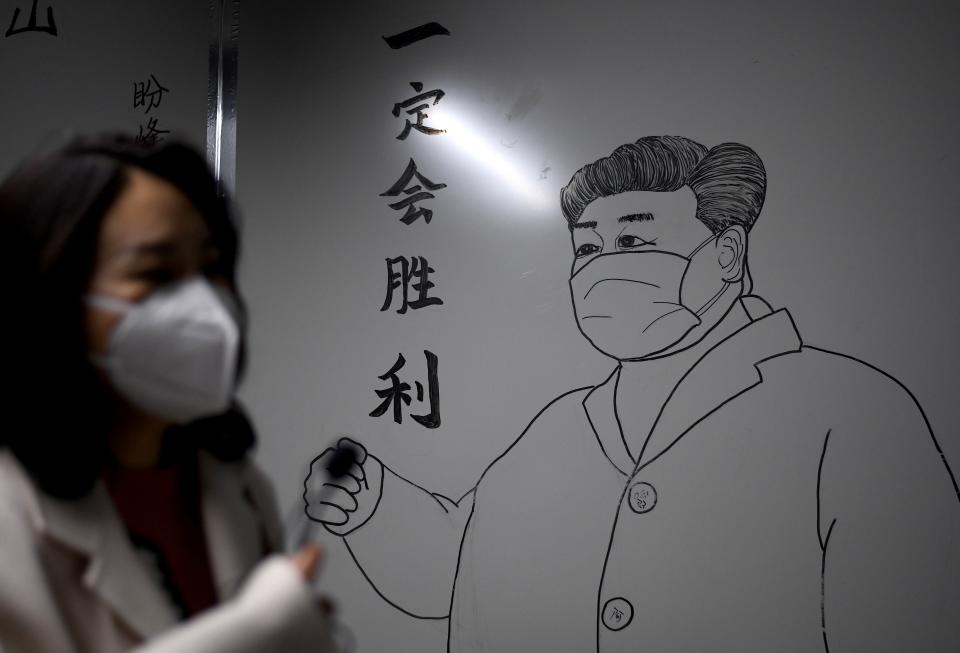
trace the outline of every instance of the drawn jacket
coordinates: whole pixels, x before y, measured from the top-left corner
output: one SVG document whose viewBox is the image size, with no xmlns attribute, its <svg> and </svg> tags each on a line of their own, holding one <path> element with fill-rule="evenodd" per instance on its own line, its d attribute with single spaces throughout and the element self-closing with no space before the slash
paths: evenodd
<svg viewBox="0 0 960 653">
<path fill-rule="evenodd" d="M 615 414 L 614 395 L 619 369 L 599 386 L 569 392 L 550 403 L 459 502 L 429 493 L 386 470 L 379 507 L 367 523 L 346 537 L 347 544 L 378 592 L 398 607 L 419 617 L 448 618 L 450 652 L 597 651 L 840 653 L 960 650 L 960 504 L 956 486 L 919 405 L 899 382 L 865 363 L 803 344 L 789 314 L 746 297 L 747 325 L 715 346 L 686 374 L 663 407 L 638 461 L 631 458 Z"/>
</svg>

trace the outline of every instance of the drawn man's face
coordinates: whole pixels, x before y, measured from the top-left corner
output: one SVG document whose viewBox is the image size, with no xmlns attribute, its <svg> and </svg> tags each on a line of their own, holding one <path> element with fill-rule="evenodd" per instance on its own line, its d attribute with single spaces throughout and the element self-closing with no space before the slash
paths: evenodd
<svg viewBox="0 0 960 653">
<path fill-rule="evenodd" d="M 686 187 L 674 192 L 632 191 L 596 199 L 587 206 L 572 232 L 574 257 L 572 274 L 577 271 L 598 255 L 611 253 L 655 250 L 671 252 L 686 256 L 711 235 L 711 231 L 695 217 L 697 204 L 693 192 Z"/>
<path fill-rule="evenodd" d="M 730 280 L 739 279 L 745 250 L 745 234 L 740 227 L 733 227 L 716 236 L 695 217 L 696 199 L 689 187 L 673 192 L 634 191 L 597 199 L 587 206 L 571 234 L 574 255 L 570 280 L 571 296 L 581 331 L 599 351 L 619 360 L 637 360 L 663 354 L 702 324 L 700 317 Z"/>
</svg>

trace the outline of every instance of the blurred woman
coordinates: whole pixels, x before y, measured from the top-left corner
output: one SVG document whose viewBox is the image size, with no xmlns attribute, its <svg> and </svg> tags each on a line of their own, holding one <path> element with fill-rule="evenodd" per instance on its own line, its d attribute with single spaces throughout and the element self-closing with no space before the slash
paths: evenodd
<svg viewBox="0 0 960 653">
<path fill-rule="evenodd" d="M 177 142 L 147 148 L 119 135 L 80 140 L 25 162 L 0 185 L 0 294 L 6 307 L 0 328 L 7 379 L 2 401 L 5 424 L 0 429 L 0 648 L 7 653 L 26 651 L 331 651 L 328 616 L 309 584 L 320 557 L 313 546 L 290 557 L 280 556 L 282 538 L 270 486 L 249 458 L 255 436 L 233 395 L 243 369 L 246 314 L 236 282 L 238 235 L 227 206 L 200 154 Z"/>
</svg>

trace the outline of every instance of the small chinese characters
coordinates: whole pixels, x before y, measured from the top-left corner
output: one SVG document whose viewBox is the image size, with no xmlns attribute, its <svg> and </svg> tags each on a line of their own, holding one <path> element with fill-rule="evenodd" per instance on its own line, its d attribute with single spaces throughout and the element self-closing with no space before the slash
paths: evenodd
<svg viewBox="0 0 960 653">
<path fill-rule="evenodd" d="M 164 94 L 170 90 L 162 86 L 155 76 L 152 73 L 147 81 L 134 82 L 134 108 L 145 107 L 144 112 L 146 115 L 154 108 L 159 107 Z"/>
<path fill-rule="evenodd" d="M 169 93 L 169 89 L 163 86 L 154 74 L 150 74 L 148 79 L 141 81 L 133 81 L 133 109 L 143 109 L 144 116 L 148 114 L 154 109 L 159 108 L 164 98 L 165 94 Z M 169 134 L 170 130 L 160 129 L 159 124 L 159 119 L 156 115 L 148 118 L 146 124 L 140 123 L 136 140 L 144 145 L 153 146 L 164 140 L 165 135 Z"/>
<path fill-rule="evenodd" d="M 5 33 L 5 37 L 9 37 L 30 32 L 43 33 L 48 34 L 55 37 L 59 35 L 54 15 L 54 11 L 52 6 L 47 6 L 46 17 L 46 24 L 39 24 L 37 16 L 38 4 L 38 0 L 33 0 L 30 15 L 25 25 L 19 26 L 18 20 L 22 11 L 18 6 L 14 10 L 12 18 L 9 26 Z"/>
</svg>

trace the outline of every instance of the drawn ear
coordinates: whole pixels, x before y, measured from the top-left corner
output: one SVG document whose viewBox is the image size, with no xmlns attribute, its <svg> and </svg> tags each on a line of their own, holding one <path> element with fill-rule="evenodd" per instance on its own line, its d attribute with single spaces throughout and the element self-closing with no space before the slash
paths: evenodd
<svg viewBox="0 0 960 653">
<path fill-rule="evenodd" d="M 722 277 L 725 282 L 734 283 L 742 281 L 746 267 L 747 245 L 747 234 L 741 225 L 735 225 L 728 228 L 717 236 L 718 262 L 722 272 Z"/>
</svg>

